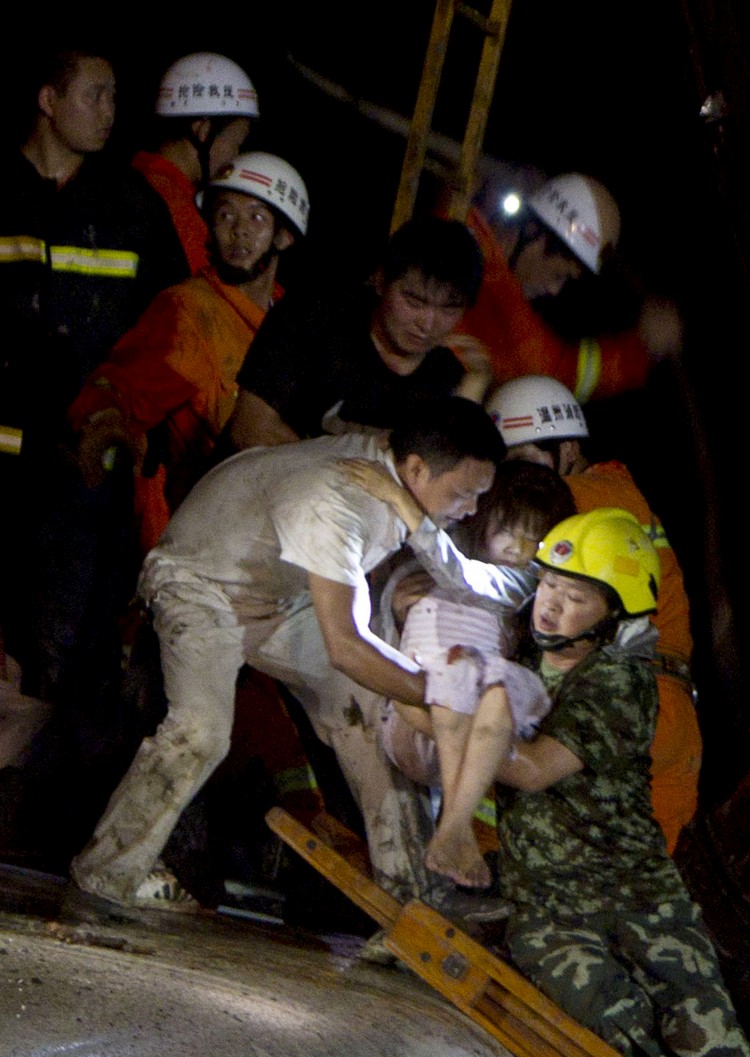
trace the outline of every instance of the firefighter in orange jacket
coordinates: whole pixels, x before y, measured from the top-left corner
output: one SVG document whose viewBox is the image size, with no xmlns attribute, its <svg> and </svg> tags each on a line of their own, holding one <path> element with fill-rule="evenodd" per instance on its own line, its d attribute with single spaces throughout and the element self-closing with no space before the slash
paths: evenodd
<svg viewBox="0 0 750 1057">
<path fill-rule="evenodd" d="M 476 303 L 467 311 L 460 329 L 478 339 L 490 350 L 495 383 L 530 374 L 548 374 L 563 382 L 581 402 L 635 389 L 645 382 L 651 362 L 677 350 L 682 331 L 673 306 L 653 300 L 645 301 L 637 329 L 617 335 L 583 339 L 577 344 L 566 343 L 542 318 L 534 308 L 535 299 L 559 294 L 567 282 L 576 280 L 586 271 L 599 275 L 603 262 L 618 242 L 620 227 L 619 209 L 606 187 L 590 177 L 573 173 L 555 177 L 529 198 L 522 221 L 511 225 L 495 223 L 499 214 L 494 204 L 485 210 L 489 218 L 477 207 L 471 209 L 467 222 L 478 242 L 485 258 L 484 280 Z"/>
<path fill-rule="evenodd" d="M 136 483 L 144 551 L 154 546 L 172 511 L 204 471 L 215 440 L 232 412 L 237 392 L 235 376 L 269 307 L 282 293 L 275 280 L 280 253 L 306 232 L 309 208 L 306 188 L 298 172 L 282 159 L 259 151 L 240 156 L 209 184 L 205 207 L 211 233 L 213 262 L 197 275 L 157 296 L 135 326 L 118 342 L 107 361 L 93 372 L 69 411 L 69 422 L 79 434 L 79 460 L 87 480 L 101 479 L 118 444 L 133 452 L 139 470 L 146 451 L 146 434 L 150 432 L 152 464 L 162 464 L 155 477 L 138 474 Z"/>
<path fill-rule="evenodd" d="M 652 749 L 652 807 L 665 835 L 669 852 L 673 852 L 681 829 L 690 821 L 696 811 L 702 743 L 694 702 L 690 668 L 692 641 L 689 620 L 689 605 L 680 568 L 660 521 L 652 512 L 625 465 L 616 461 L 589 465 L 580 444 L 589 434 L 582 410 L 571 392 L 556 379 L 542 376 L 528 376 L 503 384 L 490 398 L 486 406 L 498 426 L 511 458 L 522 458 L 547 464 L 561 474 L 570 488 L 579 513 L 602 507 L 619 506 L 634 514 L 656 547 L 662 569 L 658 608 L 652 619 L 659 632 L 655 670 L 659 694 L 659 711 Z"/>
</svg>

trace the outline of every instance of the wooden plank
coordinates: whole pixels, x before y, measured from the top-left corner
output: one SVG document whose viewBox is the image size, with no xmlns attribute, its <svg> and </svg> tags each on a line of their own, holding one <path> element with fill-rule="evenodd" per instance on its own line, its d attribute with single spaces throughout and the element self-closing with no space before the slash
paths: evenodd
<svg viewBox="0 0 750 1057">
<path fill-rule="evenodd" d="M 427 137 L 429 133 L 454 13 L 454 0 L 437 0 L 433 21 L 414 113 L 411 124 L 391 222 L 391 234 L 411 217 L 415 203 L 426 150 Z"/>
<path fill-rule="evenodd" d="M 401 904 L 303 825 L 279 807 L 274 807 L 266 814 L 266 822 L 275 833 L 378 923 L 383 928 L 388 928 L 401 911 Z M 357 842 L 357 838 L 351 834 L 352 841 Z"/>
<path fill-rule="evenodd" d="M 367 877 L 371 879 L 372 872 L 368 849 L 365 841 L 353 833 L 337 819 L 326 812 L 320 812 L 312 821 L 310 827 L 315 835 L 347 861 L 354 868 Z"/>
<path fill-rule="evenodd" d="M 466 1013 L 493 1033 L 497 1027 L 503 1033 L 496 1036 L 509 1048 L 516 1052 L 510 1036 L 518 1036 L 518 1041 L 533 1045 L 535 1054 L 562 1055 L 569 1057 L 614 1057 L 615 1051 L 590 1031 L 573 1020 L 518 972 L 431 908 L 417 900 L 404 907 L 385 938 L 384 945 Z"/>
<path fill-rule="evenodd" d="M 277 806 L 265 816 L 271 829 L 386 930 L 385 946 L 452 1003 L 501 1042 L 517 1057 L 619 1057 L 611 1047 L 572 1019 L 516 971 L 437 912 L 416 900 L 403 906 L 333 848 Z M 324 828 L 342 849 L 348 848 L 361 857 L 361 842 L 338 822 Z"/>
<path fill-rule="evenodd" d="M 494 93 L 496 79 L 510 13 L 511 0 L 494 0 L 484 30 L 485 36 L 459 163 L 449 210 L 450 217 L 465 222 L 474 188 L 476 168 L 482 150 L 487 121 Z"/>
</svg>

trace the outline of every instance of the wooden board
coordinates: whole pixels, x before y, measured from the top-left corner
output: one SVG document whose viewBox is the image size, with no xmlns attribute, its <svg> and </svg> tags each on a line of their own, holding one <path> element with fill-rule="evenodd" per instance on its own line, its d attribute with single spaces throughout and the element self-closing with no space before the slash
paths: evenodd
<svg viewBox="0 0 750 1057">
<path fill-rule="evenodd" d="M 385 944 L 389 950 L 469 1017 L 484 1028 L 517 1057 L 619 1057 L 615 1050 L 558 1008 L 519 973 L 433 909 L 416 900 L 403 906 L 361 870 L 361 841 L 337 822 L 319 828 L 338 847 L 338 851 L 279 807 L 273 807 L 266 817 L 267 824 L 275 833 L 386 930 Z M 356 866 L 349 858 L 350 852 L 359 857 Z"/>
</svg>

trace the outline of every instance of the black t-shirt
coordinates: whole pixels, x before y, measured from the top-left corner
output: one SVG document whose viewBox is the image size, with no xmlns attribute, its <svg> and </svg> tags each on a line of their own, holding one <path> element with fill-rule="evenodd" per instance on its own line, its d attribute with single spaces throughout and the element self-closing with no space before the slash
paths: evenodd
<svg viewBox="0 0 750 1057">
<path fill-rule="evenodd" d="M 240 386 L 266 401 L 300 437 L 315 437 L 326 431 L 322 418 L 338 405 L 337 415 L 342 421 L 390 430 L 408 419 L 416 403 L 452 394 L 464 372 L 451 350 L 442 346 L 431 349 L 415 372 L 406 376 L 397 375 L 383 363 L 370 337 L 371 317 L 378 300 L 372 290 L 366 289 L 332 303 L 317 297 L 288 295 L 268 314 L 252 344 L 237 378 Z"/>
</svg>

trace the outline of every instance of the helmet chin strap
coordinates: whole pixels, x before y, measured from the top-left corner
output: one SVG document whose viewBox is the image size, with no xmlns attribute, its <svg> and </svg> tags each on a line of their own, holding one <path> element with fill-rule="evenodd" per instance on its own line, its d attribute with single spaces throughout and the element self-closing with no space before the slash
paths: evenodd
<svg viewBox="0 0 750 1057">
<path fill-rule="evenodd" d="M 266 253 L 262 255 L 251 269 L 242 269 L 226 264 L 217 257 L 215 266 L 221 280 L 228 285 L 238 286 L 255 280 L 265 273 L 279 252 L 272 246 Z"/>
<path fill-rule="evenodd" d="M 533 216 L 529 216 L 523 221 L 519 227 L 516 241 L 511 252 L 508 257 L 508 265 L 511 271 L 513 271 L 523 250 L 536 238 L 539 237 L 541 230 L 541 225 Z M 533 224 L 534 228 L 529 227 Z M 539 231 L 535 230 L 538 226 Z"/>
<path fill-rule="evenodd" d="M 612 622 L 618 619 L 615 614 L 609 614 L 588 629 L 573 637 L 536 631 L 532 622 L 531 630 L 532 636 L 536 644 L 545 652 L 558 652 L 579 642 L 586 641 L 596 642 L 604 640 L 611 636 Z"/>
<path fill-rule="evenodd" d="M 200 187 L 204 188 L 208 187 L 211 179 L 210 164 L 210 152 L 218 133 L 215 120 L 211 120 L 211 127 L 207 138 L 203 142 L 192 130 L 188 136 L 189 141 L 195 149 L 198 157 L 201 171 Z"/>
</svg>

